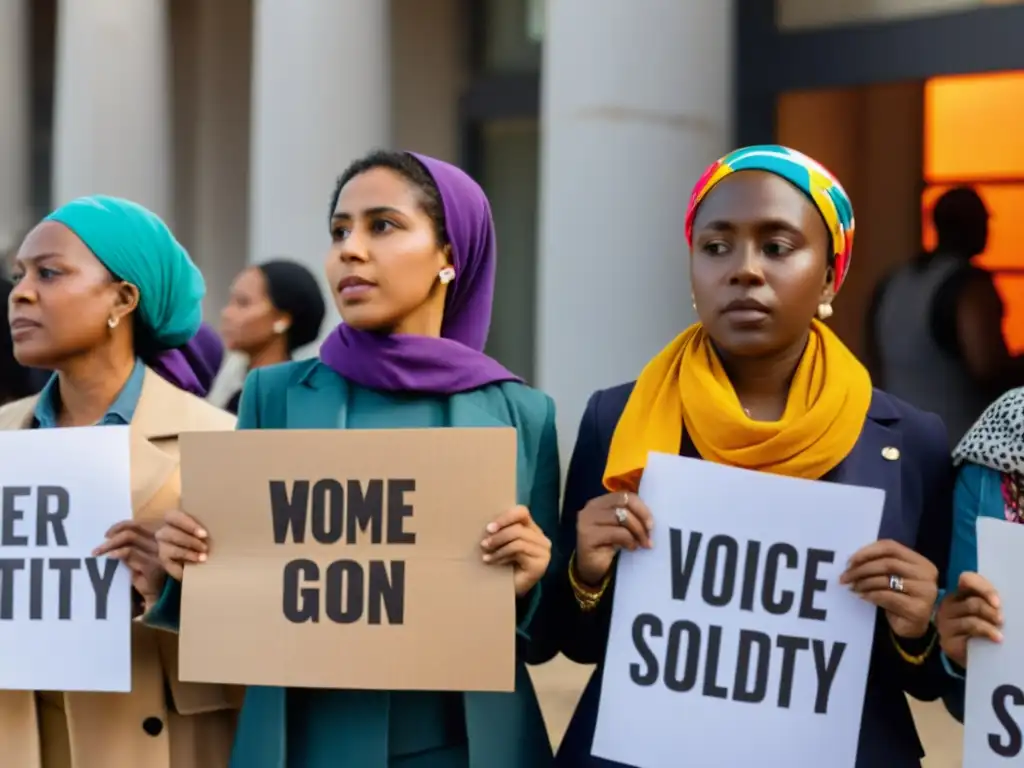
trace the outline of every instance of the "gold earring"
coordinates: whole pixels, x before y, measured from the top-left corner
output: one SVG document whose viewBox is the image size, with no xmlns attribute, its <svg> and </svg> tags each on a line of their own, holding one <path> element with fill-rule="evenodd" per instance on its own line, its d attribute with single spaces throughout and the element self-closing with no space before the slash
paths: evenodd
<svg viewBox="0 0 1024 768">
<path fill-rule="evenodd" d="M 119 323 L 119 319 L 115 316 L 111 316 L 107 322 L 109 328 L 112 329 L 116 328 Z"/>
<path fill-rule="evenodd" d="M 829 319 L 833 314 L 833 309 L 830 303 L 824 302 L 818 305 L 817 312 L 818 318 L 823 321 Z"/>
<path fill-rule="evenodd" d="M 456 275 L 454 268 L 449 265 L 438 272 L 438 278 L 442 285 L 446 285 L 452 282 Z"/>
</svg>

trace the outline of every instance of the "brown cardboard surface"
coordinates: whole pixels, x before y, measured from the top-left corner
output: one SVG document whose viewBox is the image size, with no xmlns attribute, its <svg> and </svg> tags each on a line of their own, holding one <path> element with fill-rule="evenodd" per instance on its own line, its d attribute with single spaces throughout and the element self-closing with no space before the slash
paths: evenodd
<svg viewBox="0 0 1024 768">
<path fill-rule="evenodd" d="M 209 530 L 210 554 L 207 563 L 185 567 L 180 632 L 180 677 L 187 681 L 280 686 L 404 690 L 514 690 L 515 601 L 511 570 L 484 565 L 480 545 L 486 524 L 516 503 L 516 440 L 514 429 L 475 428 L 404 430 L 258 430 L 227 433 L 191 433 L 181 436 L 182 508 Z M 332 621 L 325 607 L 325 575 L 331 563 L 343 560 L 352 571 L 365 573 L 362 595 L 377 594 L 369 585 L 371 570 L 390 573 L 394 595 L 399 561 L 405 565 L 401 623 L 389 623 L 386 603 L 368 599 L 360 619 L 345 624 Z M 293 482 L 311 481 L 304 540 L 275 543 L 271 483 L 282 482 L 294 500 Z M 320 620 L 295 622 L 285 616 L 285 566 L 297 560 L 312 561 L 301 567 L 319 569 L 320 580 L 296 585 L 300 590 L 319 585 Z M 359 494 L 349 493 L 349 481 L 357 483 L 368 498 L 371 478 L 378 480 L 383 517 L 379 528 L 353 526 L 354 540 L 348 540 L 349 501 L 359 504 Z M 388 543 L 389 490 L 412 510 L 395 529 L 415 536 L 415 543 Z M 318 507 L 343 524 L 340 542 L 318 543 L 312 532 L 330 529 L 311 512 Z M 333 507 L 328 487 L 338 480 L 345 504 Z M 403 481 L 414 481 L 416 489 L 398 494 Z M 375 605 L 379 607 L 379 623 L 369 623 Z"/>
</svg>

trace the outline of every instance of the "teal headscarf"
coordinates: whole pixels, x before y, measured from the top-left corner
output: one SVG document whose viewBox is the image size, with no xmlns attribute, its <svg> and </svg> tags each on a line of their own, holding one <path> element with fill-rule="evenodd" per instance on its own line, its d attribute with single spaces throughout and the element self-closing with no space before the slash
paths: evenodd
<svg viewBox="0 0 1024 768">
<path fill-rule="evenodd" d="M 45 218 L 63 224 L 76 234 L 117 279 L 136 285 L 140 294 L 138 317 L 161 348 L 170 349 L 184 345 L 198 332 L 202 319 L 202 302 L 205 292 L 205 280 L 184 247 L 178 242 L 162 219 L 142 206 L 127 200 L 108 196 L 96 195 L 77 199 L 62 206 Z"/>
</svg>

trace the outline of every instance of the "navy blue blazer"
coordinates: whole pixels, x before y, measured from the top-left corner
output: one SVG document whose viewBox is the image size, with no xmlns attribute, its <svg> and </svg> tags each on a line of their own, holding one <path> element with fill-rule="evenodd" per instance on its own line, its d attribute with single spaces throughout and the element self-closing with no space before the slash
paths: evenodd
<svg viewBox="0 0 1024 768">
<path fill-rule="evenodd" d="M 921 411 L 876 388 L 860 439 L 848 457 L 825 479 L 846 484 L 880 488 L 887 492 L 879 538 L 896 540 L 928 557 L 940 570 L 940 585 L 944 585 L 952 523 L 953 474 L 946 430 L 939 416 Z M 918 768 L 924 754 L 904 692 L 924 701 L 934 701 L 949 691 L 954 681 L 944 670 L 937 647 L 922 666 L 909 664 L 898 655 L 889 635 L 888 623 L 879 612 L 867 684 L 856 768 Z M 557 756 L 556 765 L 566 768 L 609 768 L 620 765 L 590 756 L 600 694 L 601 669 L 607 641 L 613 592 L 611 586 L 595 611 L 587 613 L 580 612 L 568 582 L 568 562 L 557 564 L 563 577 L 551 599 L 560 601 L 557 614 L 560 650 L 575 662 L 598 665 L 581 698 Z M 568 471 L 558 545 L 559 553 L 570 553 L 575 549 L 577 515 L 588 501 L 605 493 L 602 480 L 611 438 L 634 384 L 630 383 L 594 393 L 587 404 Z M 883 459 L 882 450 L 893 446 L 901 452 L 898 461 Z M 682 454 L 696 456 L 688 438 L 683 438 Z"/>
</svg>

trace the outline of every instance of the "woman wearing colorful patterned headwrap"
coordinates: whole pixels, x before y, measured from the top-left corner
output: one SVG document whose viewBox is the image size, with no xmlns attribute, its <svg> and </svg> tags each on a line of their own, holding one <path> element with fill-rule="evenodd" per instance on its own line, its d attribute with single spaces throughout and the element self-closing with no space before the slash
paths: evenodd
<svg viewBox="0 0 1024 768">
<path fill-rule="evenodd" d="M 155 527 L 166 509 L 179 505 L 178 436 L 184 430 L 232 430 L 235 418 L 201 400 L 219 363 L 219 346 L 210 344 L 208 329 L 199 336 L 204 280 L 188 255 L 159 217 L 139 205 L 117 198 L 95 196 L 74 200 L 52 213 L 26 237 L 16 257 L 9 318 L 15 357 L 23 364 L 56 371 L 38 396 L 15 401 L 0 409 L 0 430 L 39 429 L 96 425 L 130 425 L 133 519 L 114 525 L 94 554 L 122 560 L 131 570 L 136 616 L 156 600 L 166 576 L 156 556 Z M 226 767 L 240 697 L 223 686 L 183 683 L 177 679 L 177 644 L 171 635 L 136 623 L 132 627 L 132 685 L 130 693 L 0 691 L 0 742 L 3 746 L 2 764 L 24 768 L 75 768 L 95 766 L 145 766 L 149 768 Z"/>
<path fill-rule="evenodd" d="M 873 388 L 867 370 L 824 323 L 850 266 L 854 228 L 851 202 L 837 180 L 813 159 L 781 146 L 757 146 L 736 150 L 711 166 L 696 185 L 685 220 L 694 306 L 699 319 L 649 362 L 635 382 L 594 393 L 587 406 L 569 469 L 557 552 L 572 553 L 563 565 L 561 650 L 576 662 L 602 664 L 608 636 L 615 560 L 619 551 L 651 547 L 654 519 L 636 492 L 649 451 L 666 452 L 784 476 L 881 488 L 887 492 L 879 540 L 855 554 L 840 580 L 879 609 L 857 757 L 857 768 L 920 766 L 921 748 L 904 693 L 931 701 L 944 694 L 950 679 L 942 667 L 931 616 L 950 535 L 950 467 L 942 421 Z M 614 765 L 590 755 L 602 671 L 599 666 L 581 700 L 559 753 L 560 764 L 573 767 Z M 742 514 L 771 514 L 752 499 Z M 829 755 L 808 755 L 808 764 L 829 765 Z M 687 723 L 678 723 L 681 749 L 685 744 Z"/>
</svg>

